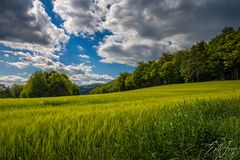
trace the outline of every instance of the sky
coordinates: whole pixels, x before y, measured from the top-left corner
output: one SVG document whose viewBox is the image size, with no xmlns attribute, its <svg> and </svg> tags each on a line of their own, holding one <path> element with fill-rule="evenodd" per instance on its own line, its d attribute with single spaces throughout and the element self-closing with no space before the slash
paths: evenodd
<svg viewBox="0 0 240 160">
<path fill-rule="evenodd" d="M 132 72 L 136 66 L 138 62 L 152 60 L 161 57 L 162 53 L 167 52 L 171 52 L 190 47 L 193 43 L 203 40 L 208 41 L 213 37 L 220 33 L 224 27 L 229 26 L 236 27 L 240 26 L 240 0 L 121 0 L 0 0 L 0 83 L 9 85 L 23 83 L 36 71 L 48 71 L 55 70 L 67 74 L 71 80 L 80 85 L 86 85 L 96 83 L 104 83 L 112 80 L 118 76 L 121 72 Z"/>
</svg>

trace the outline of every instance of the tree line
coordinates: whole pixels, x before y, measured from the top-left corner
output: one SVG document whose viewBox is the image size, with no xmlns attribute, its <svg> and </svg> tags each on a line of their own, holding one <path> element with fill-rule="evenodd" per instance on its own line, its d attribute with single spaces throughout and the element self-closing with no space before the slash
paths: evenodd
<svg viewBox="0 0 240 160">
<path fill-rule="evenodd" d="M 207 43 L 205 41 L 201 41 L 194 44 L 191 48 L 177 51 L 174 53 L 165 53 L 158 59 L 147 62 L 140 62 L 133 73 L 129 73 L 125 72 L 121 73 L 115 80 L 99 86 L 92 91 L 93 94 L 104 93 L 117 92 L 148 87 L 160 85 L 164 85 L 178 83 L 194 82 L 198 82 L 216 80 L 238 80 L 240 76 L 239 74 L 240 66 L 240 28 L 236 29 L 229 27 L 225 27 L 221 33 L 212 39 Z"/>
<path fill-rule="evenodd" d="M 48 72 L 44 72 L 38 71 L 40 72 L 35 72 L 29 79 L 26 84 L 16 84 L 12 86 L 8 86 L 1 84 L 0 85 L 0 98 L 25 98 L 44 97 L 51 97 L 62 96 L 79 95 L 80 91 L 79 86 L 69 80 L 69 77 L 65 74 L 59 73 L 55 71 Z"/>
<path fill-rule="evenodd" d="M 238 80 L 240 76 L 240 28 L 236 29 L 229 27 L 225 27 L 222 32 L 207 43 L 204 41 L 196 42 L 191 48 L 177 51 L 173 53 L 165 53 L 158 59 L 147 62 L 140 62 L 133 73 L 122 72 L 116 79 L 105 84 L 100 85 L 91 91 L 92 94 L 116 92 L 136 89 L 161 85 L 191 82 L 198 82 L 216 80 Z M 67 75 L 55 71 L 49 72 L 42 72 L 40 71 L 33 74 L 26 83 L 22 85 L 18 84 L 11 86 L 0 84 L 0 98 L 22 98 L 62 96 L 76 95 L 80 94 L 79 86 L 70 81 Z"/>
</svg>

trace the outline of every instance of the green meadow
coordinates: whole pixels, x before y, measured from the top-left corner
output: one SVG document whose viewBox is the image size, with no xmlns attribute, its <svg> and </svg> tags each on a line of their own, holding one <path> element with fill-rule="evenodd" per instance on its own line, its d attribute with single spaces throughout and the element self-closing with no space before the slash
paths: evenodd
<svg viewBox="0 0 240 160">
<path fill-rule="evenodd" d="M 169 85 L 116 93 L 93 95 L 51 98 L 17 99 L 0 99 L 0 159 L 29 160 L 39 159 L 48 160 L 74 160 L 121 159 L 125 160 L 142 159 L 225 159 L 229 160 L 240 158 L 240 81 L 219 81 L 215 82 L 209 82 Z"/>
</svg>

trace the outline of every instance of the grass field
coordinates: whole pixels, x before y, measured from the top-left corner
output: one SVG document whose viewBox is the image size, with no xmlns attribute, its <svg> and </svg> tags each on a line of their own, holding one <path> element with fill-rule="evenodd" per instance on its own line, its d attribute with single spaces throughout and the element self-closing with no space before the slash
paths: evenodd
<svg viewBox="0 0 240 160">
<path fill-rule="evenodd" d="M 221 81 L 219 82 L 209 82 L 189 84 L 170 85 L 143 89 L 126 92 L 98 95 L 94 95 L 70 97 L 25 99 L 4 99 L 0 100 L 0 159 L 29 159 L 27 160 L 40 159 L 49 160 L 54 159 L 58 160 L 63 159 L 75 160 L 76 159 L 122 159 L 126 160 L 141 159 L 230 159 L 240 159 L 240 81 Z"/>
</svg>

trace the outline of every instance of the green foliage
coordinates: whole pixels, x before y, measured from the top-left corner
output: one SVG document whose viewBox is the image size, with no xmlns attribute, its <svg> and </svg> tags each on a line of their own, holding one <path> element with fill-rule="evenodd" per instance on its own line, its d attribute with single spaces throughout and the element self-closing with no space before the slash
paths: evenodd
<svg viewBox="0 0 240 160">
<path fill-rule="evenodd" d="M 120 86 L 118 86 L 118 84 L 117 80 L 115 80 L 108 82 L 109 83 L 99 85 L 99 86 L 94 89 L 93 89 L 91 93 L 95 94 L 106 93 L 115 92 L 119 92 L 120 90 Z"/>
<path fill-rule="evenodd" d="M 23 89 L 20 94 L 20 98 L 29 98 L 29 89 L 27 85 L 26 84 L 23 88 Z"/>
<path fill-rule="evenodd" d="M 240 88 L 240 81 L 220 81 L 214 82 L 193 83 L 161 86 L 142 89 L 132 91 L 107 94 L 84 96 L 58 97 L 26 99 L 0 99 L 0 159 L 43 159 L 54 160 L 63 159 L 84 160 L 121 159 L 125 160 L 132 159 L 145 159 L 149 160 L 160 159 L 200 160 L 207 159 L 212 160 L 216 159 L 237 160 L 240 156 Z"/>
<path fill-rule="evenodd" d="M 65 96 L 72 95 L 73 91 L 73 86 L 71 82 L 68 77 L 58 73 L 54 72 L 52 73 L 51 73 L 47 80 L 49 84 L 49 91 L 48 91 L 50 96 Z"/>
<path fill-rule="evenodd" d="M 64 96 L 75 95 L 79 95 L 80 93 L 80 87 L 70 81 L 68 76 L 64 74 L 59 73 L 55 71 L 51 71 L 53 72 L 35 72 L 29 79 L 25 85 L 16 85 L 16 84 L 11 87 L 8 87 L 2 84 L 0 84 L 0 98 L 26 98 L 43 97 Z"/>
<path fill-rule="evenodd" d="M 64 74 L 59 73 L 55 71 L 49 72 L 42 72 L 38 71 L 40 72 L 35 72 L 29 79 L 25 85 L 18 85 L 16 84 L 11 86 L 11 87 L 0 84 L 0 98 L 25 98 L 44 97 L 63 96 L 76 95 L 80 95 L 80 87 L 77 85 L 71 82 L 68 76 Z"/>
<path fill-rule="evenodd" d="M 240 68 L 240 29 L 236 29 L 236 30 L 231 27 L 226 27 L 221 34 L 212 39 L 209 43 L 202 41 L 196 43 L 189 49 L 181 50 L 174 53 L 164 53 L 159 59 L 147 62 L 140 62 L 133 73 L 127 73 L 121 74 L 117 79 L 105 84 L 101 85 L 93 90 L 92 93 L 105 93 L 122 91 L 142 88 L 160 85 L 179 83 L 186 82 L 198 82 L 214 80 L 238 80 L 240 76 L 239 72 Z"/>
<path fill-rule="evenodd" d="M 182 74 L 186 83 L 190 81 L 194 82 L 198 82 L 206 80 L 207 68 L 207 57 L 208 59 L 207 50 L 207 43 L 203 41 L 201 42 L 199 42 L 192 46 L 192 48 L 187 53 L 185 56 L 183 61 L 182 62 L 182 66 L 184 71 Z"/>
<path fill-rule="evenodd" d="M 135 88 L 134 79 L 133 78 L 133 74 L 131 74 L 126 78 L 125 82 L 126 90 L 131 90 Z"/>
<path fill-rule="evenodd" d="M 24 85 L 20 85 L 16 84 L 12 86 L 11 91 L 12 89 L 12 94 L 14 98 L 20 98 L 21 92 L 23 91 L 24 87 Z"/>
<path fill-rule="evenodd" d="M 118 92 L 119 91 L 123 91 L 127 90 L 126 87 L 125 82 L 127 78 L 130 74 L 125 72 L 124 72 L 120 74 L 116 80 L 116 84 Z"/>
<path fill-rule="evenodd" d="M 80 88 L 77 84 L 73 83 L 72 84 L 72 95 L 80 95 Z"/>
<path fill-rule="evenodd" d="M 49 89 L 49 86 L 47 82 L 47 80 L 44 73 L 42 72 L 37 72 L 33 74 L 28 81 L 25 88 L 27 90 L 25 90 L 27 97 L 32 97 L 30 98 L 37 97 L 46 97 L 50 94 L 48 93 Z"/>
<path fill-rule="evenodd" d="M 216 77 L 215 79 L 220 77 L 222 79 L 239 79 L 239 71 L 238 71 L 240 67 L 240 29 L 234 30 L 234 29 L 230 27 L 226 27 L 223 31 L 224 32 L 213 39 L 209 42 L 209 49 L 208 51 L 210 55 L 209 59 L 209 63 L 211 75 L 213 75 Z M 221 73 L 220 75 L 216 75 L 216 73 Z"/>
<path fill-rule="evenodd" d="M 8 86 L 6 86 L 2 84 L 0 84 L 0 98 L 8 98 L 12 97 L 12 93 L 10 87 Z"/>
</svg>

